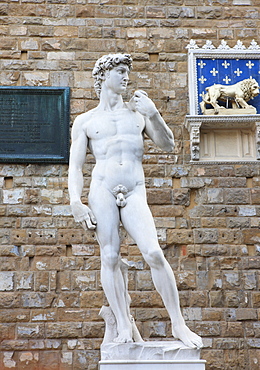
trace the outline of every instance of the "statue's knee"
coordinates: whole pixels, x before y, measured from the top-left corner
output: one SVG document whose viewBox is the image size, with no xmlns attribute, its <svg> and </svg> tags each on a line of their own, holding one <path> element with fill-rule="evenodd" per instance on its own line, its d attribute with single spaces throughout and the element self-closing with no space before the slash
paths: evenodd
<svg viewBox="0 0 260 370">
<path fill-rule="evenodd" d="M 162 251 L 159 249 L 160 250 L 149 251 L 144 257 L 147 263 L 152 267 L 159 267 L 164 265 L 165 258 Z"/>
<path fill-rule="evenodd" d="M 111 251 L 111 249 L 109 246 L 104 248 L 103 249 L 101 253 L 101 262 L 104 268 L 105 267 L 111 268 L 113 269 L 118 265 L 119 261 L 119 254 L 113 251 Z"/>
</svg>

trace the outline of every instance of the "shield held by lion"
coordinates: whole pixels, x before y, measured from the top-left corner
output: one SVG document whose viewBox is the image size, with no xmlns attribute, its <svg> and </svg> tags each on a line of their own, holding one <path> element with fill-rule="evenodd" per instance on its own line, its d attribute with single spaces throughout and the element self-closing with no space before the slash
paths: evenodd
<svg viewBox="0 0 260 370">
<path fill-rule="evenodd" d="M 252 78 L 248 78 L 250 79 L 245 79 L 233 85 L 227 85 L 215 84 L 206 88 L 206 92 L 200 105 L 202 114 L 206 114 L 206 105 L 209 104 L 214 108 L 214 114 L 219 114 L 220 110 L 224 109 L 218 103 L 218 101 L 226 101 L 226 108 L 228 108 L 230 101 L 232 105 L 232 109 L 243 109 L 252 108 L 256 112 L 255 108 L 247 103 L 247 102 L 255 97 L 259 94 L 259 86 L 256 80 Z M 240 114 L 243 114 L 242 110 Z"/>
</svg>

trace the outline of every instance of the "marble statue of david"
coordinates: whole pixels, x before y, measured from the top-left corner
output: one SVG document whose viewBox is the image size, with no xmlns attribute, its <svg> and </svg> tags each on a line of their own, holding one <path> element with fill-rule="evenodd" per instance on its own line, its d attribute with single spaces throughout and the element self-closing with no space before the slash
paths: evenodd
<svg viewBox="0 0 260 370">
<path fill-rule="evenodd" d="M 142 161 L 144 149 L 144 133 L 163 150 L 169 152 L 174 149 L 174 137 L 150 98 L 142 91 L 136 91 L 129 103 L 124 102 L 121 94 L 125 92 L 129 78 L 129 74 L 132 64 L 132 60 L 129 54 L 110 54 L 102 57 L 97 61 L 93 70 L 93 76 L 95 80 L 95 88 L 100 100 L 97 107 L 77 117 L 72 128 L 72 140 L 69 169 L 69 185 L 70 203 L 75 221 L 81 223 L 84 229 L 95 229 L 101 252 L 101 282 L 108 301 L 116 320 L 117 336 L 114 341 L 120 343 L 133 342 L 133 330 L 127 302 L 127 293 L 121 268 L 119 226 L 121 221 L 125 229 L 134 240 L 139 248 L 145 260 L 150 265 L 153 282 L 163 301 L 171 319 L 173 336 L 179 339 L 186 345 L 193 348 L 203 347 L 201 338 L 190 330 L 185 324 L 180 308 L 177 287 L 172 269 L 166 260 L 158 243 L 155 225 L 146 198 L 145 180 L 142 165 Z M 82 167 L 84 163 L 87 149 L 94 155 L 96 162 L 93 171 L 88 199 L 89 206 L 82 204 L 81 197 L 83 186 Z"/>
</svg>

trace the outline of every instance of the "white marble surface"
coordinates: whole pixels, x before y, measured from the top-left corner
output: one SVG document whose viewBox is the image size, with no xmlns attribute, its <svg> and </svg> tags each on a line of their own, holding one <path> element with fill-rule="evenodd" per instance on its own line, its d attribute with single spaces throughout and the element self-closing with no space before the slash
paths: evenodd
<svg viewBox="0 0 260 370">
<path fill-rule="evenodd" d="M 174 360 L 170 361 L 130 361 L 126 362 L 122 361 L 99 361 L 99 370 L 205 370 L 205 366 L 206 360 L 182 360 L 184 361 L 178 360 Z"/>
<path fill-rule="evenodd" d="M 101 345 L 101 360 L 116 360 L 135 361 L 154 360 L 158 361 L 167 360 L 200 360 L 200 349 L 191 348 L 184 345 L 181 341 L 177 340 L 172 341 L 150 341 L 144 342 L 122 343 L 109 343 Z"/>
<path fill-rule="evenodd" d="M 156 227 L 146 199 L 145 179 L 142 164 L 144 149 L 144 133 L 161 149 L 165 152 L 172 152 L 174 147 L 174 135 L 160 114 L 155 105 L 145 92 L 140 90 L 136 91 L 128 103 L 123 101 L 122 93 L 126 91 L 132 60 L 129 54 L 111 54 L 102 57 L 96 62 L 93 72 L 95 90 L 100 100 L 97 107 L 78 116 L 73 124 L 68 179 L 68 187 L 72 212 L 75 221 L 80 223 L 85 230 L 95 230 L 101 253 L 101 282 L 110 307 L 115 317 L 115 326 L 113 323 L 114 342 L 121 343 L 136 341 L 136 331 L 133 327 L 130 311 L 130 298 L 127 288 L 127 281 L 120 257 L 120 240 L 119 227 L 121 222 L 126 231 L 138 246 L 146 263 L 150 266 L 153 282 L 163 301 L 171 319 L 173 337 L 180 339 L 189 347 L 202 347 L 201 338 L 186 326 L 180 309 L 179 298 L 175 278 L 171 267 L 165 258 L 158 241 Z M 86 158 L 86 153 L 89 148 L 95 159 L 95 166 L 92 172 L 88 202 L 88 206 L 82 203 L 81 197 L 84 185 L 83 168 Z"/>
</svg>

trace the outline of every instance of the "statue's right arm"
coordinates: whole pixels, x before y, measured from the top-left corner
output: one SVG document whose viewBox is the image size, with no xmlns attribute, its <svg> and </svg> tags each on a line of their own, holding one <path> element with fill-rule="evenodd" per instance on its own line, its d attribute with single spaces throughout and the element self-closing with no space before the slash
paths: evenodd
<svg viewBox="0 0 260 370">
<path fill-rule="evenodd" d="M 95 229 L 96 225 L 96 221 L 94 216 L 92 212 L 89 207 L 85 205 L 81 202 L 81 198 L 83 187 L 83 175 L 82 168 L 85 162 L 86 154 L 88 143 L 88 139 L 86 134 L 83 128 L 83 116 L 78 116 L 75 121 L 72 128 L 72 142 L 70 152 L 70 156 L 68 178 L 68 187 L 70 199 L 70 203 L 73 215 L 76 222 L 80 222 L 84 229 Z"/>
</svg>

